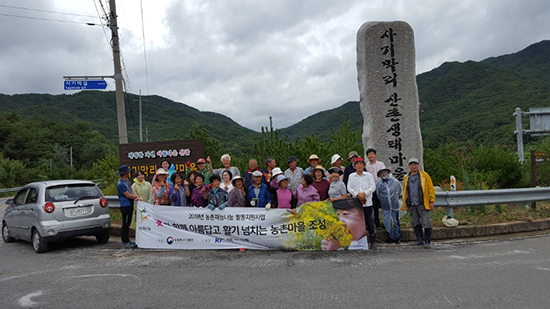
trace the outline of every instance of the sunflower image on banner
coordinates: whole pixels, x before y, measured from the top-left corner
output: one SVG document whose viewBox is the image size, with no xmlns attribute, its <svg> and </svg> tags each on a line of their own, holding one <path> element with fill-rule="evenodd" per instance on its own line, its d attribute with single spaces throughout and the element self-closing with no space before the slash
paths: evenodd
<svg viewBox="0 0 550 309">
<path fill-rule="evenodd" d="M 286 248 L 298 250 L 321 250 L 325 251 L 344 250 L 366 250 L 368 247 L 363 209 L 361 203 L 356 199 L 344 199 L 332 203 L 328 201 L 309 203 L 304 204 L 296 209 L 296 215 L 290 218 L 289 229 L 289 237 L 285 244 Z"/>
</svg>

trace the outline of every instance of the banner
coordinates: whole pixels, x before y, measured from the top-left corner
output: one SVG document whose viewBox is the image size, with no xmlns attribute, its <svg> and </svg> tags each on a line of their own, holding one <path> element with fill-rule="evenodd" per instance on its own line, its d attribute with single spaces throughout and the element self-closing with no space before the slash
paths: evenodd
<svg viewBox="0 0 550 309">
<path fill-rule="evenodd" d="M 344 203 L 317 202 L 304 204 L 295 210 L 277 209 L 227 207 L 223 210 L 191 207 L 158 206 L 139 201 L 136 210 L 136 244 L 141 248 L 164 249 L 236 249 L 285 250 L 364 250 L 368 249 L 363 209 L 357 206 L 357 202 L 351 199 Z"/>
</svg>

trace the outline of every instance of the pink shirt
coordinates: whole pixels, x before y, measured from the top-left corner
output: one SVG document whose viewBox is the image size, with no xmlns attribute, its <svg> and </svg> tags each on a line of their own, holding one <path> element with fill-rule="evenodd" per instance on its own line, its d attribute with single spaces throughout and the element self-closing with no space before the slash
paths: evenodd
<svg viewBox="0 0 550 309">
<path fill-rule="evenodd" d="M 373 176 L 375 183 L 377 183 L 381 180 L 377 175 L 378 171 L 379 171 L 382 169 L 386 168 L 384 163 L 379 161 L 377 161 L 374 163 L 370 163 L 370 161 L 367 161 L 366 164 L 365 168 L 367 172 L 368 172 Z"/>
<path fill-rule="evenodd" d="M 279 188 L 276 192 L 277 196 L 277 198 L 278 208 L 289 209 L 291 208 L 292 192 L 292 190 Z"/>
</svg>

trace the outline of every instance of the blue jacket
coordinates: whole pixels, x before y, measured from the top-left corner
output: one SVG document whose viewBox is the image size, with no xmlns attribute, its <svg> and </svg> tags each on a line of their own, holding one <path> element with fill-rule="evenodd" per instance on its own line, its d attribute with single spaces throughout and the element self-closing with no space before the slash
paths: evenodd
<svg viewBox="0 0 550 309">
<path fill-rule="evenodd" d="M 170 199 L 172 203 L 173 206 L 188 206 L 187 201 L 187 197 L 185 194 L 185 190 L 186 189 L 182 188 L 176 191 L 173 186 L 171 186 L 169 192 Z"/>
<path fill-rule="evenodd" d="M 262 182 L 260 189 L 259 196 L 256 196 L 254 190 L 254 185 L 251 185 L 248 189 L 248 201 L 251 202 L 253 198 L 257 198 L 259 199 L 257 204 L 252 207 L 256 207 L 265 208 L 266 204 L 272 202 L 272 196 L 270 192 L 268 191 L 267 186 L 263 183 Z"/>
</svg>

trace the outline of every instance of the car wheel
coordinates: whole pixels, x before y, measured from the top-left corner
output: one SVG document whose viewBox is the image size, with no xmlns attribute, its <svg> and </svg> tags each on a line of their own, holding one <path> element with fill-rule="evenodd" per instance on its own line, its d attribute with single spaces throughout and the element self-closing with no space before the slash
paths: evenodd
<svg viewBox="0 0 550 309">
<path fill-rule="evenodd" d="M 97 235 L 95 236 L 98 243 L 103 244 L 103 243 L 107 243 L 110 237 L 110 234 L 103 234 L 101 235 Z"/>
<path fill-rule="evenodd" d="M 37 229 L 34 229 L 32 235 L 32 244 L 34 249 L 36 253 L 42 253 L 47 251 L 48 249 L 48 242 L 44 241 Z"/>
<path fill-rule="evenodd" d="M 2 237 L 4 242 L 9 243 L 15 241 L 15 238 L 9 236 L 9 228 L 6 222 L 4 221 L 2 224 Z"/>
</svg>

